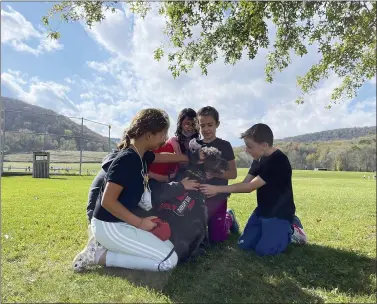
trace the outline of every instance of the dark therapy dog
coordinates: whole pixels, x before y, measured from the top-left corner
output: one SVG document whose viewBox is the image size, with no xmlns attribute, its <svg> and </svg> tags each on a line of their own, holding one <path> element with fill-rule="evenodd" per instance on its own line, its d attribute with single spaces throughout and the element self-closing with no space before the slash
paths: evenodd
<svg viewBox="0 0 377 304">
<path fill-rule="evenodd" d="M 228 162 L 221 158 L 221 152 L 215 148 L 201 147 L 194 138 L 190 143 L 189 147 L 190 161 L 189 165 L 179 172 L 176 177 L 174 182 L 168 183 L 161 183 L 151 178 L 150 185 L 152 194 L 153 214 L 169 224 L 171 236 L 170 239 L 173 243 L 180 262 L 187 260 L 188 258 L 197 256 L 200 251 L 200 246 L 206 238 L 207 234 L 207 208 L 205 202 L 205 196 L 199 191 L 186 191 L 180 181 L 186 178 L 196 180 L 201 183 L 206 182 L 206 176 L 204 172 L 221 173 L 227 170 Z M 200 153 L 205 157 L 201 164 L 199 163 Z"/>
</svg>

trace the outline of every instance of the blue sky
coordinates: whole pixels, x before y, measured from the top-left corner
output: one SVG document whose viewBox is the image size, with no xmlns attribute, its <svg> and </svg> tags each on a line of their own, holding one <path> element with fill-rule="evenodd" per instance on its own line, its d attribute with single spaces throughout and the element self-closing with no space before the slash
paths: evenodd
<svg viewBox="0 0 377 304">
<path fill-rule="evenodd" d="M 228 140 L 234 145 L 242 144 L 238 138 L 240 133 L 255 123 L 264 122 L 271 125 L 277 138 L 342 127 L 369 126 L 376 124 L 376 80 L 368 81 L 360 90 L 358 97 L 335 106 L 330 110 L 325 109 L 333 88 L 341 81 L 334 76 L 322 82 L 319 88 L 305 100 L 304 106 L 293 103 L 299 93 L 296 83 L 296 76 L 303 75 L 311 65 L 320 59 L 313 47 L 304 59 L 293 58 L 291 66 L 282 73 L 278 74 L 272 84 L 264 82 L 265 49 L 252 62 L 244 58 L 234 66 L 225 65 L 221 59 L 210 67 L 208 76 L 202 76 L 198 68 L 194 68 L 189 74 L 174 80 L 167 68 L 167 59 L 157 62 L 153 59 L 153 52 L 166 38 L 163 34 L 164 20 L 154 11 L 144 20 L 132 15 L 124 4 L 118 4 L 116 14 L 109 13 L 104 22 L 89 29 L 82 23 L 62 24 L 59 29 L 62 38 L 58 41 L 48 41 L 41 19 L 53 4 L 41 2 L 7 3 L 1 2 L 2 29 L 1 38 L 1 96 L 13 97 L 69 115 L 80 116 L 112 125 L 112 136 L 117 137 L 139 109 L 149 107 L 159 107 L 167 110 L 171 118 L 173 132 L 178 112 L 185 107 L 199 108 L 206 105 L 211 105 L 219 109 L 221 124 L 218 130 L 218 136 Z M 87 125 L 105 135 L 108 129 L 96 125 Z"/>
</svg>

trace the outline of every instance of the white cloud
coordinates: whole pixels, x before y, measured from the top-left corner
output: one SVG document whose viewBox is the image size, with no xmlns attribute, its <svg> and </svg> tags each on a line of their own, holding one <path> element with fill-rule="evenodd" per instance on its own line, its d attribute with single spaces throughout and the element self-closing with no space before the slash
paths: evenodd
<svg viewBox="0 0 377 304">
<path fill-rule="evenodd" d="M 51 39 L 46 36 L 46 33 L 43 33 L 44 37 L 40 40 L 40 44 L 38 47 L 38 51 L 42 53 L 45 51 L 47 52 L 51 52 L 56 50 L 60 50 L 63 49 L 63 45 L 58 42 L 60 41 L 52 39 Z"/>
<path fill-rule="evenodd" d="M 88 61 L 86 62 L 88 66 L 94 70 L 99 72 L 106 73 L 109 71 L 108 67 L 105 63 L 92 61 Z"/>
<path fill-rule="evenodd" d="M 19 99 L 24 99 L 25 95 L 25 93 L 22 87 L 23 84 L 27 83 L 22 79 L 13 74 L 8 72 L 9 73 L 2 73 L 1 76 L 1 84 L 5 86 L 16 95 Z"/>
<path fill-rule="evenodd" d="M 76 83 L 75 80 L 72 79 L 68 77 L 64 78 L 64 81 L 68 83 L 69 84 L 75 84 Z"/>
<path fill-rule="evenodd" d="M 62 114 L 72 115 L 77 113 L 77 107 L 73 101 L 66 95 L 72 90 L 68 86 L 51 81 L 40 81 L 38 77 L 30 77 L 26 74 L 23 74 L 19 71 L 7 70 L 9 71 L 1 73 L 1 83 L 9 89 L 17 98 L 26 102 L 48 108 Z"/>
<path fill-rule="evenodd" d="M 84 100 L 87 99 L 87 100 L 94 99 L 96 97 L 94 93 L 90 92 L 86 93 L 80 94 L 80 98 Z"/>
<path fill-rule="evenodd" d="M 131 29 L 129 20 L 126 16 L 123 10 L 116 9 L 114 14 L 110 11 L 106 11 L 105 14 L 106 19 L 100 24 L 94 24 L 91 29 L 82 23 L 90 35 L 103 47 L 115 55 L 120 56 L 129 50 L 131 46 Z"/>
<path fill-rule="evenodd" d="M 351 100 L 348 100 L 329 109 L 324 108 L 328 105 L 331 95 L 333 89 L 340 84 L 340 80 L 332 75 L 322 87 L 318 89 L 307 99 L 303 105 L 296 105 L 293 103 L 287 103 L 277 104 L 271 107 L 267 113 L 260 120 L 269 124 L 275 132 L 276 138 L 282 138 L 297 135 L 345 127 L 366 126 L 372 126 L 376 125 L 376 99 L 369 99 L 359 102 L 354 106 L 351 106 Z"/>
<path fill-rule="evenodd" d="M 27 40 L 33 38 L 40 38 L 41 36 L 40 32 L 37 31 L 30 22 L 25 19 L 23 15 L 13 9 L 8 5 L 7 7 L 8 11 L 1 9 L 2 33 L 1 31 L 2 37 L 2 42 L 6 42 L 11 41 L 16 39 L 23 40 Z"/>
<path fill-rule="evenodd" d="M 6 10 L 1 8 L 1 42 L 12 47 L 15 51 L 30 53 L 37 56 L 46 52 L 51 52 L 56 50 L 60 50 L 64 47 L 56 40 L 52 40 L 47 37 L 46 31 L 35 29 L 31 22 L 27 21 L 24 16 L 10 6 L 8 5 Z M 37 47 L 33 47 L 26 43 L 34 40 L 38 43 Z"/>
</svg>

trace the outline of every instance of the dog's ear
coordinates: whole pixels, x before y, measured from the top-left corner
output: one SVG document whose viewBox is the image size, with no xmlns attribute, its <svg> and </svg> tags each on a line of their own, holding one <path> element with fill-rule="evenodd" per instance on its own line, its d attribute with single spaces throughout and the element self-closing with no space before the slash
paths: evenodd
<svg viewBox="0 0 377 304">
<path fill-rule="evenodd" d="M 194 152 L 195 151 L 197 151 L 201 149 L 203 147 L 197 142 L 196 138 L 194 138 L 190 140 L 189 145 L 189 149 Z"/>
</svg>

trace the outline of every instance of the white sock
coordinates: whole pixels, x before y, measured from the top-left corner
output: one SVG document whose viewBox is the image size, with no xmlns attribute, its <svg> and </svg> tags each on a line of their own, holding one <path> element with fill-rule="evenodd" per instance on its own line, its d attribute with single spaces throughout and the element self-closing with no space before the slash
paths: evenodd
<svg viewBox="0 0 377 304">
<path fill-rule="evenodd" d="M 138 270 L 159 271 L 158 266 L 160 262 L 149 258 L 139 257 L 138 256 L 108 251 L 106 258 L 106 267 L 118 267 L 122 268 Z M 175 265 L 171 265 L 170 259 L 161 264 L 160 271 L 168 270 L 172 269 Z"/>
<path fill-rule="evenodd" d="M 99 261 L 102 256 L 107 250 L 107 249 L 103 247 L 101 248 L 96 250 L 95 255 L 95 263 L 98 264 L 99 264 Z"/>
<path fill-rule="evenodd" d="M 88 226 L 88 232 L 87 230 L 88 234 L 88 238 L 90 239 L 93 235 L 91 227 L 91 225 Z"/>
</svg>

